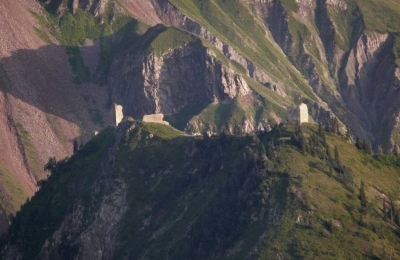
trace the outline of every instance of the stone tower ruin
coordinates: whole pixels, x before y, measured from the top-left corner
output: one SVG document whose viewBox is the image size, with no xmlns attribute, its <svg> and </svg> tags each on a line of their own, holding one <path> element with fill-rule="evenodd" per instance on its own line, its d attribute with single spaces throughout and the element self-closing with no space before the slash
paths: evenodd
<svg viewBox="0 0 400 260">
<path fill-rule="evenodd" d="M 121 105 L 115 104 L 114 105 L 115 121 L 117 127 L 118 125 L 122 120 L 123 118 L 123 107 Z"/>
<path fill-rule="evenodd" d="M 309 119 L 308 111 L 308 107 L 306 104 L 302 103 L 297 107 L 295 108 L 291 106 L 288 107 L 287 110 L 288 121 L 291 122 L 308 123 Z"/>
</svg>

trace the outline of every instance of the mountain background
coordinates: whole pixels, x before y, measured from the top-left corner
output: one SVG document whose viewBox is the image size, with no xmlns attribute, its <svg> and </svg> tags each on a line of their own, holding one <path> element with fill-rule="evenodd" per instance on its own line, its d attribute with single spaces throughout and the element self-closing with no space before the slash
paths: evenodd
<svg viewBox="0 0 400 260">
<path fill-rule="evenodd" d="M 305 1 L 285 0 L 215 0 L 211 1 L 199 0 L 46 0 L 5 0 L 0 3 L 0 146 L 0 232 L 4 232 L 12 215 L 16 213 L 22 204 L 38 190 L 38 182 L 47 178 L 50 173 L 42 168 L 53 155 L 58 160 L 70 156 L 102 129 L 114 123 L 114 104 L 122 105 L 124 115 L 140 120 L 144 114 L 163 113 L 172 126 L 189 134 L 195 135 L 224 133 L 241 136 L 259 131 L 270 131 L 275 125 L 286 121 L 286 107 L 304 102 L 308 104 L 311 121 L 325 125 L 338 121 L 342 133 L 349 132 L 354 138 L 365 139 L 375 152 L 396 150 L 399 142 L 399 109 L 400 3 L 394 0 L 309 0 Z"/>
</svg>

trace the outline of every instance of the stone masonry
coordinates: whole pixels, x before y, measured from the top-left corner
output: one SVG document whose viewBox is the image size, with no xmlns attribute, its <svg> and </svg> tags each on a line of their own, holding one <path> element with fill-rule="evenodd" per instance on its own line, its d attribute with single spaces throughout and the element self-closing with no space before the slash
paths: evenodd
<svg viewBox="0 0 400 260">
<path fill-rule="evenodd" d="M 308 110 L 308 106 L 305 104 L 303 103 L 298 106 L 299 107 L 294 108 L 291 106 L 288 107 L 287 110 L 288 121 L 291 122 L 308 123 L 309 119 Z"/>
<path fill-rule="evenodd" d="M 142 122 L 154 123 L 158 123 L 162 124 L 169 125 L 169 123 L 163 120 L 164 115 L 160 113 L 159 114 L 155 114 L 145 115 L 144 114 Z"/>
</svg>

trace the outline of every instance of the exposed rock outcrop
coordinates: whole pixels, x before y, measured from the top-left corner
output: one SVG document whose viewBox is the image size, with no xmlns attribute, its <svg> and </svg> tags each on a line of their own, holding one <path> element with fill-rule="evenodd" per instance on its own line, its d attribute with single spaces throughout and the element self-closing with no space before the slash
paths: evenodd
<svg viewBox="0 0 400 260">
<path fill-rule="evenodd" d="M 348 7 L 347 3 L 345 1 L 339 0 L 326 0 L 326 4 L 333 6 L 341 10 L 342 11 L 346 11 Z"/>
<path fill-rule="evenodd" d="M 167 1 L 159 1 L 155 0 L 147 1 L 139 1 L 134 3 L 129 0 L 122 0 L 121 3 L 133 14 L 146 20 L 150 20 L 153 24 L 160 21 L 168 26 L 176 27 L 185 30 L 201 37 L 209 41 L 229 59 L 236 62 L 246 69 L 247 75 L 263 84 L 274 84 L 276 92 L 283 96 L 286 96 L 285 86 L 279 82 L 275 82 L 267 73 L 252 62 L 243 56 L 228 44 L 227 44 L 214 35 L 200 24 L 181 12 L 173 5 Z M 149 14 L 144 14 L 141 10 L 146 10 L 150 11 Z"/>
<path fill-rule="evenodd" d="M 75 254 L 75 259 L 111 259 L 117 246 L 118 232 L 118 226 L 128 208 L 126 197 L 129 188 L 122 178 L 113 178 L 113 169 L 118 148 L 126 133 L 128 125 L 123 121 L 116 131 L 114 141 L 108 149 L 106 156 L 101 164 L 98 175 L 98 180 L 94 183 L 90 190 L 91 202 L 90 206 L 83 201 L 76 201 L 71 212 L 62 222 L 59 228 L 45 241 L 40 254 L 42 259 L 54 259 L 66 254 Z M 65 236 L 66 232 L 70 234 L 68 237 Z M 88 211 L 92 212 L 88 218 Z M 58 250 L 58 248 L 63 248 L 66 250 Z"/>
<path fill-rule="evenodd" d="M 112 186 L 112 190 L 107 190 L 107 194 L 101 199 L 101 204 L 90 209 L 96 212 L 90 224 L 83 211 L 87 210 L 81 201 L 74 206 L 73 213 L 67 216 L 58 230 L 45 242 L 40 255 L 42 259 L 52 259 L 60 255 L 67 254 L 62 250 L 57 250 L 60 248 L 70 247 L 71 252 L 76 253 L 75 259 L 111 259 L 116 246 L 118 234 L 117 231 L 117 226 L 126 212 L 127 208 L 126 198 L 127 186 L 122 180 L 113 180 Z M 63 235 L 67 233 L 71 234 L 67 238 Z M 73 248 L 74 244 L 77 247 Z"/>
<path fill-rule="evenodd" d="M 314 12 L 315 4 L 313 0 L 305 1 L 297 1 L 298 6 L 299 8 L 296 15 L 295 13 L 290 14 L 285 10 L 284 6 L 280 0 L 261 1 L 259 0 L 249 0 L 245 1 L 261 20 L 270 31 L 274 39 L 296 68 L 302 72 L 315 92 L 320 96 L 326 86 L 324 86 L 323 81 L 317 70 L 316 62 L 307 49 L 307 39 L 303 39 L 304 36 L 300 35 L 294 37 L 293 34 L 299 34 L 299 32 L 293 32 L 290 27 L 289 20 L 297 19 L 296 23 L 300 23 L 305 28 L 307 28 L 306 24 L 311 24 L 314 19 Z M 324 54 L 324 50 L 320 48 L 319 52 Z M 309 38 L 313 38 L 310 34 Z M 313 43 L 317 45 L 319 43 Z"/>
<path fill-rule="evenodd" d="M 0 234 L 4 234 L 6 232 L 9 225 L 8 218 L 6 213 L 1 207 L 0 205 Z"/>
<path fill-rule="evenodd" d="M 382 126 L 388 126 L 393 125 L 391 113 L 398 104 L 399 95 L 398 90 L 394 85 L 396 72 L 395 58 L 391 50 L 394 38 L 390 34 L 368 33 L 364 33 L 358 40 L 356 45 L 352 49 L 346 62 L 344 70 L 341 76 L 341 90 L 348 109 L 357 116 L 362 123 L 358 126 L 352 125 L 353 129 L 357 135 L 364 137 L 369 137 L 374 136 L 378 142 L 386 142 L 391 138 L 384 133 L 389 130 Z"/>
<path fill-rule="evenodd" d="M 335 41 L 336 31 L 333 23 L 328 14 L 328 2 L 323 0 L 317 0 L 316 3 L 315 22 L 318 27 L 319 35 L 320 36 L 326 52 L 327 59 L 331 64 L 334 58 L 335 50 L 335 46 L 336 48 Z M 333 64 L 332 63 L 331 68 Z"/>
<path fill-rule="evenodd" d="M 123 105 L 125 114 L 140 119 L 144 114 L 161 113 L 168 115 L 173 114 L 188 106 L 228 101 L 236 97 L 251 94 L 251 91 L 245 80 L 232 69 L 224 65 L 214 57 L 212 51 L 202 46 L 200 42 L 194 42 L 182 47 L 171 50 L 159 57 L 153 53 L 149 55 L 141 55 L 137 56 L 132 53 L 126 55 L 113 65 L 111 75 L 110 82 L 114 87 L 114 98 Z"/>
<path fill-rule="evenodd" d="M 247 0 L 247 3 L 253 8 L 255 12 L 261 20 L 263 20 L 265 24 L 268 28 L 273 36 L 275 40 L 285 53 L 290 53 L 292 48 L 293 41 L 292 36 L 289 29 L 288 21 L 286 12 L 282 4 L 279 0 L 271 0 L 267 1 L 257 0 Z"/>
<path fill-rule="evenodd" d="M 97 17 L 105 14 L 107 5 L 109 2 L 109 0 L 62 0 L 58 1 L 54 0 L 50 0 L 45 3 L 45 4 L 50 6 L 53 10 L 56 10 L 56 13 L 60 16 L 64 15 L 66 12 L 70 11 L 75 14 L 78 8 L 80 8 L 93 14 Z"/>
</svg>

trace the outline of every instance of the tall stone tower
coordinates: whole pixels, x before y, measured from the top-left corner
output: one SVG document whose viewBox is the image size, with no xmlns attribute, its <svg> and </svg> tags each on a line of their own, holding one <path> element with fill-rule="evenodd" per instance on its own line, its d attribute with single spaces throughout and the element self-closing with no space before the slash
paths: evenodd
<svg viewBox="0 0 400 260">
<path fill-rule="evenodd" d="M 123 118 L 123 107 L 121 105 L 115 104 L 114 105 L 115 121 L 117 127 L 118 125 L 122 120 Z"/>
<path fill-rule="evenodd" d="M 298 107 L 299 111 L 299 122 L 302 123 L 308 123 L 309 121 L 308 106 L 305 104 L 303 103 Z"/>
<path fill-rule="evenodd" d="M 287 111 L 288 121 L 291 122 L 308 123 L 309 119 L 308 110 L 308 106 L 305 104 L 303 103 L 298 106 L 299 107 L 294 108 L 290 106 L 287 109 Z"/>
</svg>

